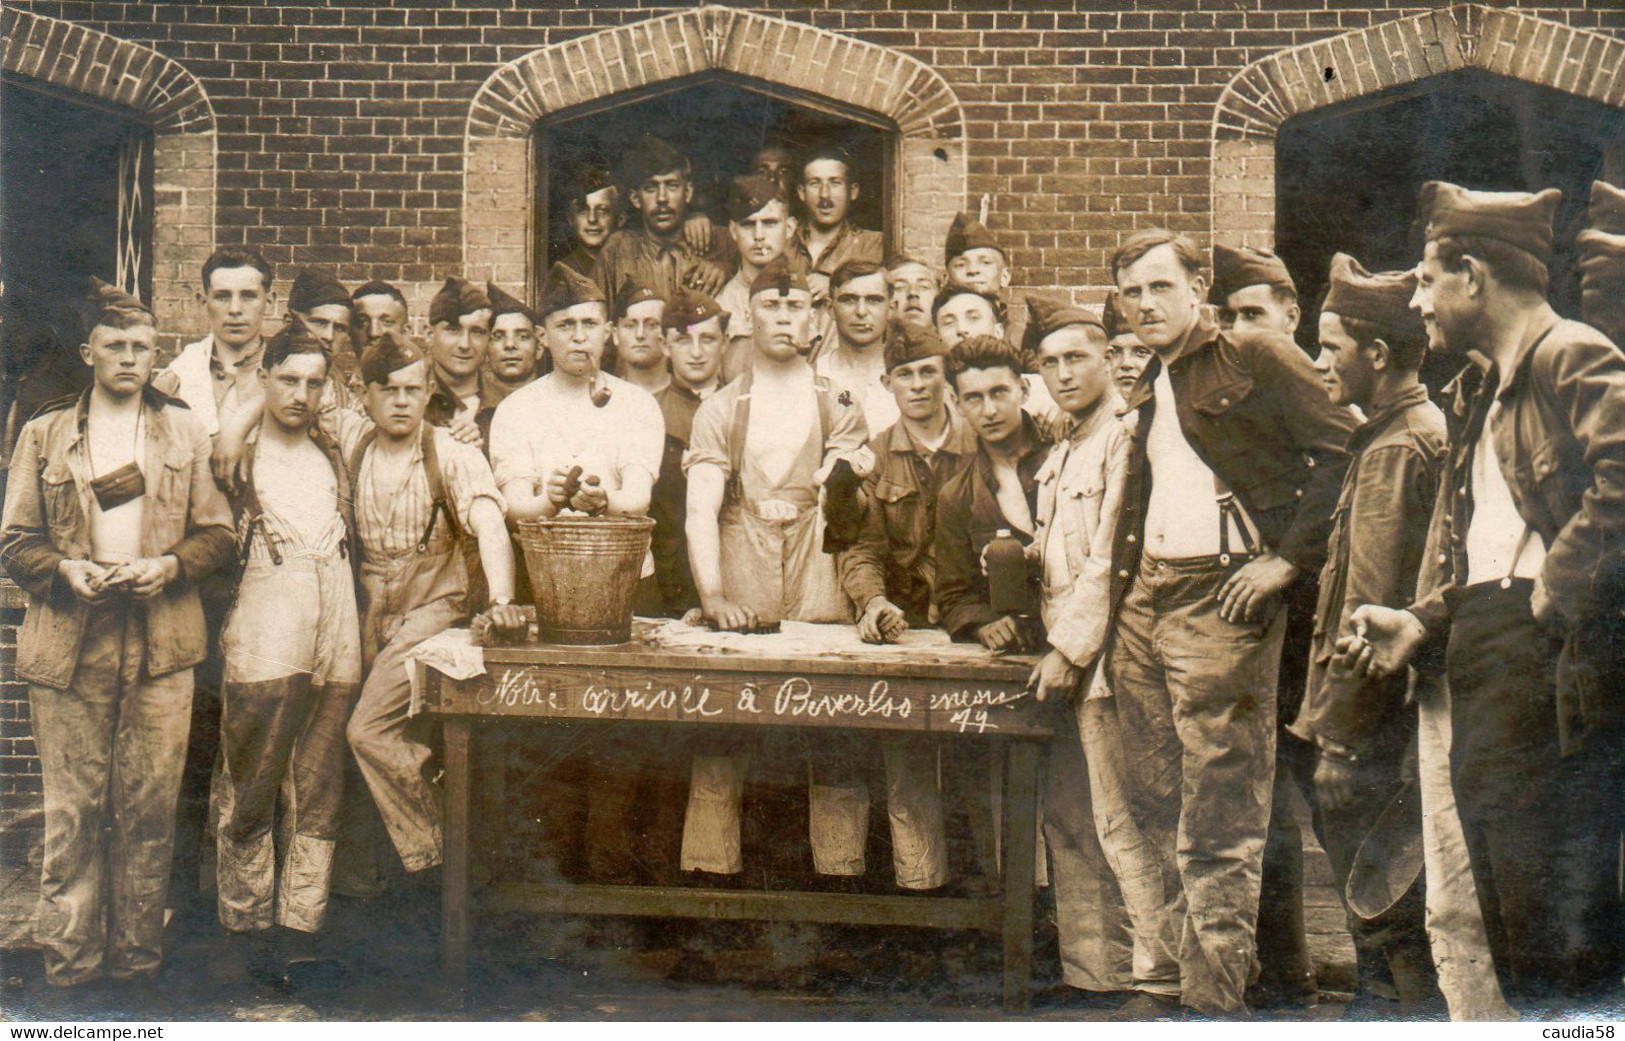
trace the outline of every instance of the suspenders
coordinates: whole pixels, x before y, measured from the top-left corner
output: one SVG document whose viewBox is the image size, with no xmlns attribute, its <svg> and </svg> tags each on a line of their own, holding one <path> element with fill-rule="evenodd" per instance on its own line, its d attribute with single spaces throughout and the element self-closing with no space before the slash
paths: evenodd
<svg viewBox="0 0 1625 1041">
<path fill-rule="evenodd" d="M 432 502 L 428 522 L 416 545 L 416 552 L 421 554 L 427 551 L 440 515 L 445 515 L 447 527 L 453 539 L 459 539 L 464 535 L 454 513 L 448 504 L 433 437 L 434 427 L 424 422 L 421 434 L 421 450 L 426 478 Z M 361 466 L 365 453 L 377 436 L 376 427 L 363 436 L 352 456 L 350 468 L 353 501 L 359 501 L 359 485 Z"/>
<path fill-rule="evenodd" d="M 729 437 L 729 473 L 724 496 L 725 503 L 739 504 L 744 501 L 742 473 L 745 459 L 745 446 L 749 427 L 752 374 L 749 369 L 741 376 L 740 393 L 734 406 Z M 816 392 L 822 444 L 827 447 L 833 424 L 833 405 L 827 380 L 816 376 L 814 386 Z"/>
</svg>

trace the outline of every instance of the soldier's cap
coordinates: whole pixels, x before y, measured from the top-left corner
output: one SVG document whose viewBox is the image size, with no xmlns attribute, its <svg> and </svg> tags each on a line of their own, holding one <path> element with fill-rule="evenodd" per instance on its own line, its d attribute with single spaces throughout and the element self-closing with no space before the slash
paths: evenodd
<svg viewBox="0 0 1625 1041">
<path fill-rule="evenodd" d="M 568 200 L 585 204 L 588 197 L 606 188 L 617 187 L 606 165 L 598 163 L 588 162 L 576 165 L 567 183 L 566 192 Z"/>
<path fill-rule="evenodd" d="M 1625 234 L 1625 191 L 1602 181 L 1594 181 L 1591 189 L 1588 212 L 1589 226 L 1593 230 L 1613 235 Z"/>
<path fill-rule="evenodd" d="M 979 297 L 988 303 L 996 320 L 1000 322 L 1006 321 L 1008 310 L 1007 304 L 1001 295 L 972 288 L 961 283 L 951 281 L 937 293 L 932 303 L 931 314 L 934 323 L 941 308 L 953 298 L 963 295 L 970 295 Z"/>
<path fill-rule="evenodd" d="M 1391 271 L 1371 273 L 1349 254 L 1338 252 L 1331 260 L 1327 295 L 1320 310 L 1344 317 L 1374 323 L 1414 341 L 1426 336 L 1421 317 L 1409 306 L 1418 282 L 1413 271 Z"/>
<path fill-rule="evenodd" d="M 429 321 L 432 326 L 443 322 L 454 325 L 464 316 L 482 310 L 490 310 L 493 305 L 483 290 L 468 280 L 450 276 L 431 302 L 429 310 Z"/>
<path fill-rule="evenodd" d="M 1102 322 L 1109 341 L 1128 335 L 1136 335 L 1123 310 L 1121 296 L 1118 290 L 1114 288 L 1109 290 L 1105 301 L 1102 306 Z"/>
<path fill-rule="evenodd" d="M 1558 188 L 1548 188 L 1538 193 L 1477 191 L 1440 181 L 1431 181 L 1423 185 L 1419 193 L 1418 218 L 1428 241 L 1449 236 L 1469 236 L 1493 239 L 1532 255 L 1544 263 L 1550 260 L 1554 246 L 1554 219 L 1563 194 Z"/>
<path fill-rule="evenodd" d="M 405 307 L 406 301 L 403 293 L 395 286 L 385 281 L 379 280 L 371 280 L 361 285 L 351 294 L 350 299 L 352 303 L 369 296 L 388 296 L 398 301 Z"/>
<path fill-rule="evenodd" d="M 653 289 L 637 283 L 631 276 L 623 279 L 614 296 L 611 318 L 616 321 L 624 319 L 631 306 L 651 301 L 664 301 L 662 297 Z"/>
<path fill-rule="evenodd" d="M 298 270 L 289 291 L 288 306 L 290 311 L 308 313 L 319 306 L 337 305 L 349 308 L 353 306 L 351 294 L 327 267 L 305 267 Z"/>
<path fill-rule="evenodd" d="M 1027 294 L 1029 317 L 1025 329 L 1021 346 L 1024 353 L 1030 356 L 1036 356 L 1043 339 L 1052 333 L 1069 326 L 1077 325 L 1092 326 L 1105 334 L 1105 326 L 1102 320 L 1092 312 L 1066 301 L 1037 294 Z"/>
<path fill-rule="evenodd" d="M 894 320 L 889 323 L 883 349 L 883 359 L 886 372 L 890 373 L 899 366 L 936 356 L 947 357 L 950 349 L 931 327 Z"/>
<path fill-rule="evenodd" d="M 781 296 L 787 295 L 793 290 L 799 290 L 811 293 L 806 277 L 792 265 L 785 256 L 781 254 L 760 270 L 750 285 L 750 293 L 752 297 L 763 292 L 776 292 Z"/>
<path fill-rule="evenodd" d="M 1277 286 L 1297 292 L 1295 283 L 1281 258 L 1272 250 L 1247 246 L 1231 247 L 1216 242 L 1213 253 L 1213 280 L 1209 295 L 1209 302 L 1223 308 L 1231 294 L 1253 285 Z"/>
<path fill-rule="evenodd" d="M 621 159 L 616 172 L 616 182 L 630 190 L 635 189 L 652 177 L 675 170 L 688 170 L 688 161 L 683 154 L 659 138 L 646 134 L 630 147 Z"/>
<path fill-rule="evenodd" d="M 557 311 L 585 303 L 598 302 L 607 306 L 608 302 L 596 282 L 580 274 L 561 261 L 554 264 L 549 272 L 541 303 L 538 309 L 539 315 L 544 318 Z"/>
<path fill-rule="evenodd" d="M 387 330 L 371 342 L 359 361 L 359 372 L 365 384 L 386 383 L 392 373 L 426 360 L 425 352 L 413 339 L 395 330 Z"/>
<path fill-rule="evenodd" d="M 138 298 L 99 278 L 91 275 L 89 288 L 84 304 L 85 331 L 97 325 L 107 325 L 122 329 L 141 324 L 157 325 L 154 312 Z"/>
<path fill-rule="evenodd" d="M 727 217 L 730 222 L 739 223 L 745 221 L 773 201 L 785 201 L 779 182 L 775 179 L 753 174 L 734 177 L 729 185 L 727 196 Z"/>
<path fill-rule="evenodd" d="M 685 330 L 715 317 L 720 318 L 722 326 L 726 326 L 729 316 L 711 296 L 697 290 L 679 287 L 666 302 L 661 323 L 663 330 Z"/>
<path fill-rule="evenodd" d="M 487 282 L 486 295 L 490 302 L 493 322 L 498 318 L 507 314 L 521 314 L 527 317 L 534 325 L 539 323 L 538 315 L 520 299 L 508 293 L 493 282 Z"/>
<path fill-rule="evenodd" d="M 960 212 L 955 217 L 948 232 L 945 243 L 945 264 L 950 264 L 957 257 L 970 250 L 980 248 L 990 248 L 999 252 L 1001 256 L 1005 256 L 1004 251 L 988 228 L 966 212 Z"/>
</svg>

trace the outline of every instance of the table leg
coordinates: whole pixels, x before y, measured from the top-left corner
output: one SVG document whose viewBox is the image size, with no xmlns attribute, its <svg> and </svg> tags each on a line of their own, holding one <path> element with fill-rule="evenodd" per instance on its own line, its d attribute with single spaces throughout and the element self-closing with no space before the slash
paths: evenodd
<svg viewBox="0 0 1625 1041">
<path fill-rule="evenodd" d="M 478 753 L 478 809 L 473 819 L 479 823 L 478 854 L 485 867 L 488 880 L 506 877 L 506 843 L 508 832 L 506 785 L 508 762 L 508 743 L 504 731 L 498 726 L 486 727 L 480 737 Z"/>
<path fill-rule="evenodd" d="M 453 1000 L 459 1004 L 466 1001 L 469 936 L 469 848 L 472 723 L 463 717 L 448 717 L 444 724 L 444 798 L 445 804 L 441 960 L 442 975 Z"/>
<path fill-rule="evenodd" d="M 1003 929 L 1004 1003 L 1007 1011 L 1024 1011 L 1030 1006 L 1034 885 L 1036 848 L 1039 748 L 1033 741 L 1010 742 L 1004 798 L 1003 829 L 1003 890 L 1004 906 Z"/>
</svg>

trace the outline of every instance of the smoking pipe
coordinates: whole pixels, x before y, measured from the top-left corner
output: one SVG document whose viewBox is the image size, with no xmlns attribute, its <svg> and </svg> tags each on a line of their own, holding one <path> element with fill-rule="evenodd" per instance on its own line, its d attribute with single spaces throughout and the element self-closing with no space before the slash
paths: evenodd
<svg viewBox="0 0 1625 1041">
<path fill-rule="evenodd" d="M 611 401 L 612 390 L 602 378 L 602 373 L 597 360 L 593 358 L 591 362 L 590 387 L 590 397 L 593 405 L 598 408 L 604 408 Z"/>
</svg>

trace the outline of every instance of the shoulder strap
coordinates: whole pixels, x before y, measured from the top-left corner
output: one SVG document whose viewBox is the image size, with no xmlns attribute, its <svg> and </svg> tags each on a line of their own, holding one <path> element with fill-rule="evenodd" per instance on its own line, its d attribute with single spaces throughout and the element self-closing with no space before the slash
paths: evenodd
<svg viewBox="0 0 1625 1041">
<path fill-rule="evenodd" d="M 434 436 L 435 428 L 424 423 L 421 435 L 422 457 L 431 500 L 430 519 L 417 547 L 419 552 L 425 552 L 433 533 L 438 515 L 445 515 L 448 529 L 454 539 L 460 537 L 462 533 L 454 512 L 447 503 L 443 478 L 439 465 Z"/>
<path fill-rule="evenodd" d="M 377 428 L 375 427 L 364 433 L 352 453 L 348 463 L 352 502 L 359 502 L 359 479 L 363 461 L 366 453 L 378 436 Z"/>
<path fill-rule="evenodd" d="M 827 450 L 833 426 L 833 409 L 832 390 L 827 378 L 815 377 L 815 386 L 823 449 Z M 855 405 L 847 407 L 859 407 Z"/>
<path fill-rule="evenodd" d="M 749 427 L 752 372 L 748 369 L 739 377 L 739 393 L 734 404 L 729 439 L 729 474 L 725 496 L 736 501 L 743 497 L 742 470 L 745 458 L 745 445 Z"/>
</svg>

